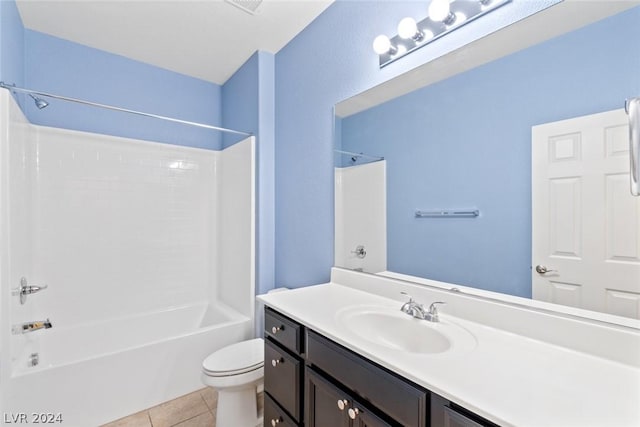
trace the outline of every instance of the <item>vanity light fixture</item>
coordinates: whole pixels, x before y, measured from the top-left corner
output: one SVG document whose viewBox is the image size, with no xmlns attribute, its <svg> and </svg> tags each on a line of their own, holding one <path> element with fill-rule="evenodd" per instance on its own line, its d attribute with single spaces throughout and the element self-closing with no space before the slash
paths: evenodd
<svg viewBox="0 0 640 427">
<path fill-rule="evenodd" d="M 451 10 L 450 4 L 449 0 L 432 0 L 428 8 L 428 15 L 431 20 L 435 22 L 442 22 L 446 25 L 451 25 L 455 20 L 455 14 Z"/>
<path fill-rule="evenodd" d="M 385 35 L 378 35 L 373 42 L 373 49 L 379 56 L 380 69 L 409 53 L 459 28 L 465 24 L 474 20 L 510 2 L 512 0 L 431 0 L 428 9 L 428 16 L 419 22 L 410 17 L 403 18 L 397 27 L 398 34 L 391 38 Z"/>
<path fill-rule="evenodd" d="M 379 35 L 374 39 L 373 46 L 374 51 L 379 55 L 395 55 L 398 51 L 396 46 L 392 45 L 390 39 L 385 35 Z"/>
<path fill-rule="evenodd" d="M 424 37 L 424 33 L 418 29 L 415 19 L 410 17 L 406 17 L 399 22 L 397 30 L 400 37 L 404 39 L 411 39 L 417 42 L 422 41 Z"/>
</svg>

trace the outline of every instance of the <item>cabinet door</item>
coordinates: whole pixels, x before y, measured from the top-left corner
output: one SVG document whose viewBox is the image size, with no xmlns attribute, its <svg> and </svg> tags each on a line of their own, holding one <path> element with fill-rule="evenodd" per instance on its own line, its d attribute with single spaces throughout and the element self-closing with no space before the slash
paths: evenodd
<svg viewBox="0 0 640 427">
<path fill-rule="evenodd" d="M 308 369 L 305 371 L 306 385 L 305 427 L 349 427 L 350 423 L 347 414 L 348 404 L 349 400 L 347 395 L 312 371 Z M 338 405 L 338 401 L 343 402 L 342 410 Z"/>
<path fill-rule="evenodd" d="M 358 409 L 358 413 L 355 414 L 355 418 L 353 420 L 353 427 L 390 427 L 393 425 L 384 421 L 375 415 L 365 410 L 361 410 L 362 406 L 356 402 L 355 405 L 356 409 Z M 354 412 L 350 412 L 349 415 L 351 418 L 354 414 Z"/>
<path fill-rule="evenodd" d="M 331 377 L 336 379 L 345 389 L 354 391 L 356 396 L 380 413 L 384 413 L 404 427 L 423 427 L 428 424 L 428 393 L 424 390 L 374 364 L 362 357 L 311 330 L 307 330 L 307 363 L 313 365 Z"/>
<path fill-rule="evenodd" d="M 372 413 L 348 393 L 341 390 L 313 371 L 307 368 L 305 375 L 307 386 L 306 426 L 311 427 L 389 427 L 393 426 Z"/>
</svg>

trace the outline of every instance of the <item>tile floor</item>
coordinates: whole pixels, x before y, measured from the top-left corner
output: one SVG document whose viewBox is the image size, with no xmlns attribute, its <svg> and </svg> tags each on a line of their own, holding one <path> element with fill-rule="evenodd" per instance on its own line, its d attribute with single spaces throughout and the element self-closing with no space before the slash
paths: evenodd
<svg viewBox="0 0 640 427">
<path fill-rule="evenodd" d="M 101 427 L 215 427 L 215 418 L 217 402 L 217 395 L 216 391 L 210 388 L 205 388 L 175 399 L 107 424 Z M 260 411 L 263 403 L 262 393 L 259 393 L 258 404 Z"/>
</svg>

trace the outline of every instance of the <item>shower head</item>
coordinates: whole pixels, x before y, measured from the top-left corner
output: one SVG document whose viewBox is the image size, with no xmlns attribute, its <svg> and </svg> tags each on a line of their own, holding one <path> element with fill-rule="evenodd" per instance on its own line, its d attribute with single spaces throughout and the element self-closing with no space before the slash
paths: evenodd
<svg viewBox="0 0 640 427">
<path fill-rule="evenodd" d="M 34 101 L 37 108 L 42 109 L 46 108 L 49 104 L 49 103 L 41 98 L 39 98 L 33 95 L 34 94 L 29 94 L 30 97 L 33 98 Z"/>
</svg>

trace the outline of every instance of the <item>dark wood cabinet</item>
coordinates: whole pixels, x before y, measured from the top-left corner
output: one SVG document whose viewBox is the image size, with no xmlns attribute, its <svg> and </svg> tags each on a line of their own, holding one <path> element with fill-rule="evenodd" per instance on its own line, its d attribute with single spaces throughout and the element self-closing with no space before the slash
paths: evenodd
<svg viewBox="0 0 640 427">
<path fill-rule="evenodd" d="M 305 425 L 309 427 L 323 427 L 327 426 L 344 427 L 390 427 L 394 425 L 381 419 L 350 394 L 332 383 L 311 368 L 307 367 L 305 372 L 306 384 L 306 394 Z"/>
<path fill-rule="evenodd" d="M 281 405 L 291 416 L 295 421 L 300 421 L 302 413 L 302 372 L 303 362 L 270 340 L 265 340 L 265 347 L 264 372 L 264 380 L 265 388 L 273 399 Z"/>
<path fill-rule="evenodd" d="M 431 399 L 431 426 L 436 427 L 498 427 L 497 425 L 473 413 L 438 395 L 432 394 Z"/>
<path fill-rule="evenodd" d="M 304 350 L 304 327 L 291 319 L 267 307 L 265 310 L 265 336 L 266 336 L 292 352 L 298 355 L 302 354 Z"/>
<path fill-rule="evenodd" d="M 307 345 L 306 362 L 327 374 L 343 385 L 357 397 L 383 412 L 404 427 L 423 427 L 427 425 L 428 411 L 428 391 L 398 376 L 326 338 L 310 330 L 307 333 Z"/>
<path fill-rule="evenodd" d="M 264 426 L 329 427 L 499 427 L 494 424 L 382 367 L 285 316 L 270 308 L 265 308 L 265 399 Z"/>
<path fill-rule="evenodd" d="M 372 414 L 367 412 L 363 412 L 358 415 L 354 422 L 353 427 L 384 427 L 392 425 L 389 424 Z"/>
<path fill-rule="evenodd" d="M 271 427 L 298 427 L 299 424 L 289 417 L 287 413 L 267 394 L 265 394 L 264 399 L 264 425 Z"/>
<path fill-rule="evenodd" d="M 265 398 L 264 427 L 285 426 L 303 426 L 304 382 L 304 360 L 302 356 L 304 349 L 304 327 L 291 319 L 267 307 L 265 311 L 265 333 L 264 378 Z"/>
<path fill-rule="evenodd" d="M 306 384 L 305 421 L 307 427 L 322 427 L 326 426 L 345 427 L 349 427 L 349 419 L 345 411 L 345 406 L 341 410 L 338 406 L 338 401 L 342 402 L 345 398 L 345 394 L 325 380 L 319 375 L 307 368 L 305 372 Z"/>
</svg>

